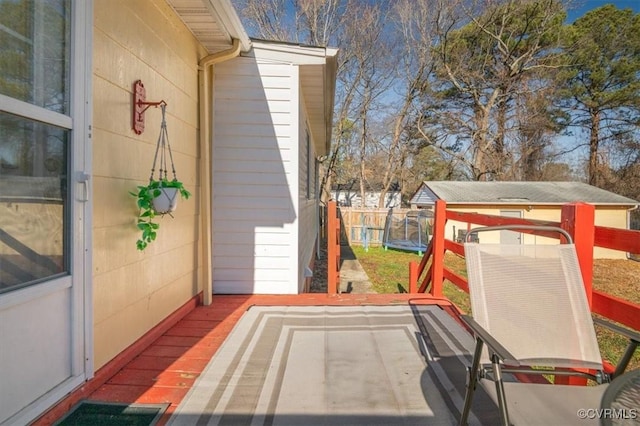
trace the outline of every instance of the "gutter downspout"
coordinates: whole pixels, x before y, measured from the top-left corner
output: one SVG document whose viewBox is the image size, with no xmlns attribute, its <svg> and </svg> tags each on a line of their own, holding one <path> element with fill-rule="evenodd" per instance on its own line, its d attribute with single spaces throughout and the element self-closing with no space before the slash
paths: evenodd
<svg viewBox="0 0 640 426">
<path fill-rule="evenodd" d="M 203 285 L 203 304 L 209 306 L 212 302 L 212 278 L 212 207 L 213 203 L 212 194 L 212 169 L 213 165 L 211 156 L 212 146 L 212 115 L 213 107 L 212 80 L 213 76 L 212 65 L 238 57 L 242 47 L 239 39 L 234 38 L 232 48 L 203 57 L 198 64 L 199 98 L 200 142 L 200 176 L 201 180 L 200 191 L 200 228 L 201 244 L 200 248 L 201 256 L 201 273 L 200 278 Z"/>
</svg>

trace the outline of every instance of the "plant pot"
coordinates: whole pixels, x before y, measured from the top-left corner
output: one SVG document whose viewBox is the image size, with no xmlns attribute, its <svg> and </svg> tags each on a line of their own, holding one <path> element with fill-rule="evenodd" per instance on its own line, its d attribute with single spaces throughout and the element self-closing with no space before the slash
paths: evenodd
<svg viewBox="0 0 640 426">
<path fill-rule="evenodd" d="M 177 188 L 160 188 L 161 194 L 153 199 L 153 206 L 156 213 L 160 214 L 164 214 L 172 212 L 176 209 L 178 201 L 178 197 L 179 193 Z"/>
</svg>

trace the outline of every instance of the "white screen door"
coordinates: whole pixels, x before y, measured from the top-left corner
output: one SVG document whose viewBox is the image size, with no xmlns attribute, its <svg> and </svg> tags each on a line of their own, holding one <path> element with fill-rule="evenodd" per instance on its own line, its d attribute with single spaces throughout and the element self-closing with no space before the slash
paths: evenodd
<svg viewBox="0 0 640 426">
<path fill-rule="evenodd" d="M 91 71 L 87 45 L 91 39 L 92 14 L 91 2 L 73 2 L 69 0 L 0 0 L 0 420 L 0 424 L 26 424 L 92 374 L 90 329 L 87 325 L 90 318 L 89 239 L 90 216 L 88 179 L 89 157 L 88 127 L 90 111 L 87 100 Z"/>
</svg>

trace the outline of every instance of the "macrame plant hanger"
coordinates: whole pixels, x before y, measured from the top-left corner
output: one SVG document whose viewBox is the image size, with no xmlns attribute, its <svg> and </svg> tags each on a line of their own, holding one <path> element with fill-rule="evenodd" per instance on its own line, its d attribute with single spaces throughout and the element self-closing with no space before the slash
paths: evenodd
<svg viewBox="0 0 640 426">
<path fill-rule="evenodd" d="M 177 177 L 168 135 L 166 123 L 166 102 L 161 101 L 159 106 L 161 107 L 162 118 L 159 137 L 158 137 L 156 149 L 149 179 L 150 183 L 154 181 L 154 176 L 156 172 L 156 166 L 158 166 L 158 172 L 156 180 L 160 182 L 164 181 L 168 181 L 168 169 L 167 160 L 170 161 L 172 176 L 173 174 L 173 181 L 177 181 Z M 168 192 L 160 184 L 161 197 L 167 197 L 170 204 L 174 204 L 174 200 L 178 195 L 177 191 Z M 172 214 L 169 211 L 165 212 L 157 212 L 160 214 Z"/>
</svg>

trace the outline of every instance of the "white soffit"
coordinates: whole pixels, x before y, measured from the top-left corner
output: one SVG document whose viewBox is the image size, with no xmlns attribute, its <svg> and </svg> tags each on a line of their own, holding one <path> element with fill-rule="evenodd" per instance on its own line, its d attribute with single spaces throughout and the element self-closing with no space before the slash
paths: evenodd
<svg viewBox="0 0 640 426">
<path fill-rule="evenodd" d="M 244 51 L 250 50 L 251 44 L 249 38 L 234 8 L 229 0 L 166 0 L 185 24 L 210 54 L 229 49 L 232 45 L 232 39 L 239 39 Z"/>
<path fill-rule="evenodd" d="M 326 93 L 326 83 L 324 73 L 324 67 L 319 65 L 309 65 L 300 67 L 300 77 L 303 94 L 311 132 L 314 136 L 314 140 L 316 145 L 316 151 L 320 155 L 326 155 L 328 150 L 327 143 L 327 134 L 326 130 L 327 122 L 325 104 L 329 100 L 325 99 Z"/>
</svg>

